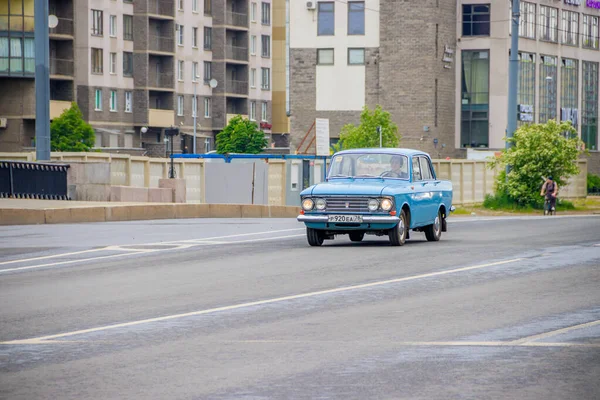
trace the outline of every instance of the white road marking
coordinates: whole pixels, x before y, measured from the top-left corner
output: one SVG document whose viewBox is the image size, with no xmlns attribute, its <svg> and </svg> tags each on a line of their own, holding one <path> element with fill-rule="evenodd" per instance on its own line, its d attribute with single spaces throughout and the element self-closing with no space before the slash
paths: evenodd
<svg viewBox="0 0 600 400">
<path fill-rule="evenodd" d="M 408 341 L 404 342 L 390 341 L 386 341 L 387 344 L 394 344 L 402 346 L 429 347 L 600 347 L 600 343 L 572 343 L 574 342 L 532 343 L 515 344 L 505 341 L 438 341 Z M 219 343 L 244 343 L 251 344 L 255 343 L 260 344 L 264 343 L 269 344 L 302 343 L 340 343 L 349 344 L 354 343 L 354 341 L 300 340 L 256 339 L 258 340 L 238 340 L 216 341 Z"/>
<path fill-rule="evenodd" d="M 16 263 L 21 263 L 25 262 L 41 260 L 46 259 L 62 257 L 87 253 L 94 252 L 102 251 L 108 249 L 103 247 L 103 248 L 92 249 L 74 252 L 58 254 L 38 257 L 26 259 L 22 259 L 0 262 L 0 265 L 4 265 Z"/>
<path fill-rule="evenodd" d="M 600 325 L 600 320 L 595 321 L 568 327 L 557 330 L 544 333 L 527 337 L 512 341 L 509 343 L 516 344 L 523 344 L 550 337 L 558 335 L 569 332 L 574 330 L 581 329 L 598 325 Z"/>
<path fill-rule="evenodd" d="M 415 280 L 420 279 L 457 273 L 513 263 L 524 260 L 521 258 L 483 264 L 474 266 L 464 267 L 394 279 L 387 280 L 337 288 L 294 295 L 227 306 L 159 317 L 128 322 L 69 332 L 20 340 L 15 340 L 0 342 L 0 344 L 39 344 L 49 340 L 96 332 L 128 327 L 145 324 L 202 315 L 251 307 L 323 295 L 350 291 Z"/>
</svg>

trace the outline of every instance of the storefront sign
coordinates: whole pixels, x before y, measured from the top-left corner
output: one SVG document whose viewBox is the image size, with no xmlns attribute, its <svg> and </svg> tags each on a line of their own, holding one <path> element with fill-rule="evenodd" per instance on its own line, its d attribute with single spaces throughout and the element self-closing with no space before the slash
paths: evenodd
<svg viewBox="0 0 600 400">
<path fill-rule="evenodd" d="M 591 8 L 600 9 L 600 0 L 587 0 L 586 5 Z"/>
<path fill-rule="evenodd" d="M 581 5 L 581 0 L 565 0 L 564 2 L 567 4 L 579 6 Z"/>
</svg>

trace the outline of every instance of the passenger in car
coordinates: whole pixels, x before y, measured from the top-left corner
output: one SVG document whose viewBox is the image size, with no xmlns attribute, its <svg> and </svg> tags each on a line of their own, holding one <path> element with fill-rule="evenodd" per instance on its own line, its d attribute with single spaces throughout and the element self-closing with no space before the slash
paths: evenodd
<svg viewBox="0 0 600 400">
<path fill-rule="evenodd" d="M 403 170 L 404 164 L 404 157 L 400 156 L 393 156 L 391 159 L 390 163 L 391 167 L 391 172 L 396 175 L 395 177 L 404 179 L 408 179 L 408 172 Z"/>
</svg>

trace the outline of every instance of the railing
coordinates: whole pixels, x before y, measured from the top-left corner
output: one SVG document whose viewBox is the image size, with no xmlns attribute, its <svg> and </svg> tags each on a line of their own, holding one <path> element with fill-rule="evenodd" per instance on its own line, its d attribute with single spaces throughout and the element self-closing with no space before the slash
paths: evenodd
<svg viewBox="0 0 600 400">
<path fill-rule="evenodd" d="M 50 35 L 54 34 L 61 35 L 68 35 L 73 36 L 74 29 L 73 28 L 73 21 L 72 19 L 62 18 L 58 18 L 58 25 L 54 28 L 52 28 L 48 31 Z"/>
<path fill-rule="evenodd" d="M 50 75 L 54 75 L 73 76 L 74 74 L 74 60 L 66 60 L 62 59 L 50 58 L 49 63 L 49 71 Z"/>
<path fill-rule="evenodd" d="M 248 48 L 246 47 L 230 46 L 226 46 L 226 58 L 229 59 L 241 61 L 248 61 Z"/>
<path fill-rule="evenodd" d="M 170 53 L 174 52 L 175 43 L 174 42 L 174 37 L 153 35 L 149 35 L 148 45 L 148 49 L 152 51 L 166 52 L 170 52 Z"/>
<path fill-rule="evenodd" d="M 148 14 L 163 15 L 173 17 L 175 16 L 175 4 L 173 0 L 148 0 Z"/>
<path fill-rule="evenodd" d="M 244 95 L 248 95 L 248 82 L 246 81 L 242 81 L 228 80 L 226 83 L 227 94 L 228 93 Z"/>
<path fill-rule="evenodd" d="M 153 86 L 159 88 L 174 89 L 174 77 L 172 73 L 160 73 L 157 75 L 151 75 L 149 78 L 149 86 Z"/>
<path fill-rule="evenodd" d="M 0 161 L 0 197 L 49 199 L 68 200 L 67 187 L 67 171 L 70 165 L 60 164 L 46 164 L 31 162 L 5 161 Z"/>
<path fill-rule="evenodd" d="M 227 25 L 243 27 L 248 27 L 248 14 L 245 13 L 227 12 L 226 17 L 226 23 Z"/>
</svg>

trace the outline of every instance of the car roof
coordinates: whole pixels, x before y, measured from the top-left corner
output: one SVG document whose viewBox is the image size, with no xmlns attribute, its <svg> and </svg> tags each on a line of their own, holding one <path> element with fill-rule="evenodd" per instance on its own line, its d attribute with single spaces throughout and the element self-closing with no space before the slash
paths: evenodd
<svg viewBox="0 0 600 400">
<path fill-rule="evenodd" d="M 425 155 L 429 155 L 422 151 L 414 149 L 402 148 L 362 148 L 360 149 L 352 149 L 339 151 L 334 155 L 353 154 L 387 154 L 402 155 L 411 156 L 424 154 Z"/>
</svg>

